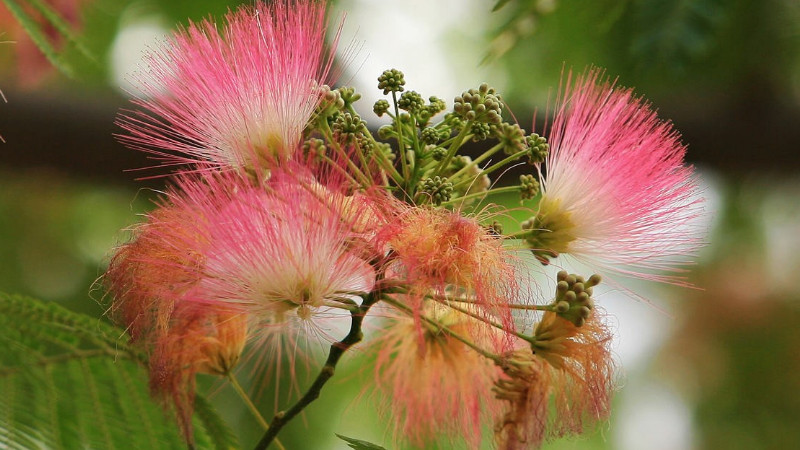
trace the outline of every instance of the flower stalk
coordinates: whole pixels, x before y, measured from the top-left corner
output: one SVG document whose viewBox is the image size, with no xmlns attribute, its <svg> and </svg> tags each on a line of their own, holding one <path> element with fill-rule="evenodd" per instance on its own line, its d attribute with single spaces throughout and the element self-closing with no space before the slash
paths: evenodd
<svg viewBox="0 0 800 450">
<path fill-rule="evenodd" d="M 378 294 L 374 292 L 363 297 L 362 302 L 357 311 L 351 311 L 351 325 L 348 334 L 341 340 L 331 345 L 324 365 L 311 385 L 300 399 L 289 409 L 278 413 L 274 416 L 262 438 L 256 445 L 255 450 L 264 450 L 276 439 L 278 434 L 286 424 L 320 396 L 321 390 L 334 375 L 336 366 L 344 353 L 363 339 L 362 324 L 364 318 L 370 309 L 380 298 Z"/>
</svg>

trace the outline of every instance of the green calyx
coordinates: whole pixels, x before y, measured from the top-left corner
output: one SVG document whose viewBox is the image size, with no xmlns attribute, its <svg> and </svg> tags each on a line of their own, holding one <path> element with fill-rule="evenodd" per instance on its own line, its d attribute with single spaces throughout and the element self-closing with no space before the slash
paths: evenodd
<svg viewBox="0 0 800 450">
<path fill-rule="evenodd" d="M 560 201 L 550 199 L 545 196 L 540 202 L 538 214 L 521 223 L 521 229 L 530 231 L 524 235 L 524 239 L 534 255 L 543 265 L 549 264 L 550 258 L 555 258 L 561 253 L 568 253 L 570 244 L 576 239 L 574 232 L 575 225 L 571 218 L 571 214 L 561 208 Z"/>
<path fill-rule="evenodd" d="M 387 140 L 391 138 L 395 138 L 397 135 L 396 129 L 391 125 L 383 125 L 378 129 L 377 133 L 379 139 L 383 140 Z"/>
<path fill-rule="evenodd" d="M 583 326 L 590 316 L 594 307 L 594 303 L 592 297 L 593 287 L 601 283 L 601 277 L 596 274 L 592 275 L 587 281 L 581 275 L 569 274 L 565 271 L 560 271 L 557 275 L 557 283 L 555 299 L 552 304 L 557 315 L 571 322 L 578 327 Z"/>
<path fill-rule="evenodd" d="M 447 154 L 447 150 L 441 147 L 437 147 L 433 149 L 431 153 L 431 157 L 433 160 L 438 162 L 443 160 Z"/>
<path fill-rule="evenodd" d="M 398 108 L 408 112 L 411 114 L 416 114 L 421 111 L 422 111 L 425 106 L 424 100 L 420 94 L 415 91 L 407 91 L 402 94 L 399 99 L 397 103 Z"/>
<path fill-rule="evenodd" d="M 366 130 L 366 122 L 361 119 L 357 114 L 352 114 L 348 112 L 337 114 L 331 126 L 334 134 L 334 137 L 338 139 L 349 140 L 355 139 L 358 135 L 363 134 Z"/>
<path fill-rule="evenodd" d="M 384 71 L 378 78 L 378 88 L 383 90 L 384 96 L 390 92 L 400 92 L 404 91 L 405 80 L 404 79 L 404 75 L 401 71 L 394 69 L 390 69 Z"/>
<path fill-rule="evenodd" d="M 458 115 L 454 113 L 449 113 L 444 115 L 444 121 L 447 125 L 451 127 L 452 130 L 458 131 L 462 129 L 465 125 L 465 121 Z"/>
<path fill-rule="evenodd" d="M 373 112 L 379 117 L 381 117 L 389 111 L 390 105 L 387 100 L 382 99 L 375 102 L 373 106 Z"/>
<path fill-rule="evenodd" d="M 326 85 L 321 85 L 319 88 L 322 93 L 321 98 L 313 116 L 313 120 L 309 122 L 307 129 L 312 130 L 318 127 L 323 123 L 327 121 L 330 122 L 330 118 L 334 117 L 344 110 L 346 105 L 340 94 L 339 89 L 335 90 Z"/>
<path fill-rule="evenodd" d="M 435 96 L 429 96 L 429 104 L 427 107 L 428 113 L 433 116 L 445 110 L 446 109 L 446 105 L 445 101 Z"/>
<path fill-rule="evenodd" d="M 476 142 L 482 141 L 487 139 L 491 134 L 492 128 L 489 124 L 481 122 L 473 122 L 470 131 L 473 136 L 472 140 Z"/>
<path fill-rule="evenodd" d="M 346 107 L 350 106 L 361 98 L 361 94 L 357 93 L 353 87 L 339 87 L 337 90 Z"/>
<path fill-rule="evenodd" d="M 442 133 L 434 127 L 425 127 L 420 133 L 420 138 L 424 144 L 435 144 L 439 142 L 442 138 Z"/>
<path fill-rule="evenodd" d="M 305 141 L 302 146 L 302 150 L 304 155 L 308 158 L 312 158 L 318 161 L 326 154 L 327 148 L 324 141 L 320 139 L 313 138 Z"/>
</svg>

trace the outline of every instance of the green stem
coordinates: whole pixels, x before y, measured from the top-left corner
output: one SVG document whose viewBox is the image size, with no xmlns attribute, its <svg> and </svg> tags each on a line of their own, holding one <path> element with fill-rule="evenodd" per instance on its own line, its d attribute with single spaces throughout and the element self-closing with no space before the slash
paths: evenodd
<svg viewBox="0 0 800 450">
<path fill-rule="evenodd" d="M 510 333 L 523 340 L 529 341 L 533 338 L 518 332 L 511 330 L 509 330 L 501 324 L 495 322 L 485 317 L 453 304 L 453 302 L 434 298 L 435 301 L 450 308 L 483 322 L 506 333 Z"/>
<path fill-rule="evenodd" d="M 402 174 L 403 180 L 409 180 L 408 165 L 406 161 L 405 144 L 403 136 L 403 128 L 400 117 L 399 109 L 397 105 L 397 99 L 396 92 L 392 90 L 392 97 L 395 114 L 394 122 L 398 133 L 397 139 L 398 145 L 398 156 L 401 161 Z M 406 186 L 407 191 L 408 186 Z"/>
<path fill-rule="evenodd" d="M 503 167 L 509 163 L 518 159 L 523 156 L 529 152 L 529 150 L 525 150 L 511 155 L 495 164 L 481 171 L 481 172 L 475 176 L 479 177 L 483 175 L 487 175 L 498 169 Z M 468 182 L 472 179 L 467 179 L 455 185 L 454 184 L 454 189 Z M 478 159 L 472 163 L 478 162 Z M 482 154 L 481 158 L 484 156 Z M 467 168 L 461 169 L 463 170 Z"/>
<path fill-rule="evenodd" d="M 503 148 L 503 144 L 497 144 L 485 152 L 470 163 L 449 177 L 447 181 L 452 181 L 456 179 L 461 175 L 466 172 L 472 167 L 480 163 L 491 156 L 495 153 Z M 471 178 L 467 180 L 468 182 Z"/>
<path fill-rule="evenodd" d="M 455 155 L 472 128 L 471 127 L 472 121 L 467 121 L 459 133 L 450 144 L 447 155 L 445 157 L 439 164 L 433 174 L 433 175 L 437 175 L 447 168 L 450 162 Z"/>
<path fill-rule="evenodd" d="M 438 294 L 429 294 L 425 297 L 441 302 L 450 302 L 473 304 L 480 304 L 486 306 L 504 306 L 513 309 L 524 310 L 547 311 L 555 311 L 555 307 L 552 305 L 522 305 L 514 304 L 480 303 L 475 299 L 463 297 L 454 297 Z M 399 293 L 406 294 L 408 291 L 399 291 L 399 290 L 394 293 Z M 446 303 L 447 307 L 451 304 Z"/>
<path fill-rule="evenodd" d="M 238 394 L 254 417 L 265 430 L 269 430 L 269 425 L 260 413 L 250 398 L 239 383 L 233 373 L 229 372 L 227 376 L 234 391 Z M 285 450 L 285 448 L 280 441 L 276 439 L 275 442 L 279 449 Z"/>
<path fill-rule="evenodd" d="M 357 311 L 351 311 L 351 327 L 348 333 L 342 340 L 331 345 L 325 364 L 312 384 L 303 396 L 289 409 L 276 414 L 262 438 L 256 446 L 255 450 L 264 450 L 275 440 L 281 429 L 307 406 L 319 397 L 322 388 L 335 373 L 335 367 L 345 351 L 363 339 L 362 327 L 363 319 L 369 310 L 380 298 L 377 293 L 373 292 L 364 297 L 362 302 Z"/>
<path fill-rule="evenodd" d="M 524 229 L 511 233 L 502 235 L 506 239 L 517 239 L 524 240 L 528 237 L 527 236 L 531 234 L 532 230 L 530 229 Z"/>
<path fill-rule="evenodd" d="M 378 143 L 371 133 L 364 134 L 369 138 L 376 149 L 371 156 L 374 160 L 378 161 L 378 164 L 382 170 L 386 171 L 398 186 L 402 184 L 403 180 L 402 175 L 397 170 L 391 160 L 389 160 L 383 152 L 378 149 Z"/>
<path fill-rule="evenodd" d="M 442 202 L 440 206 L 447 206 L 456 204 L 460 203 L 477 198 L 483 197 L 487 197 L 491 195 L 499 194 L 509 192 L 520 192 L 520 186 L 506 186 L 508 187 L 498 188 L 486 191 L 473 193 L 462 197 L 458 197 L 448 201 Z"/>
<path fill-rule="evenodd" d="M 372 184 L 371 180 L 361 171 L 333 137 L 333 133 L 326 121 L 322 121 L 321 130 L 330 144 L 344 161 L 346 161 L 348 167 L 358 179 L 362 186 L 367 187 L 371 186 Z"/>
</svg>

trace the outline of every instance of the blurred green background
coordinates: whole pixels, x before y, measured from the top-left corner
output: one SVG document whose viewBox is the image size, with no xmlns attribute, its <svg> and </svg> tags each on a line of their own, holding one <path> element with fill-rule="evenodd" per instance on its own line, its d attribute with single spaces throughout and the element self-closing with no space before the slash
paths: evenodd
<svg viewBox="0 0 800 450">
<path fill-rule="evenodd" d="M 709 217 L 697 224 L 708 232 L 708 244 L 689 276 L 700 290 L 640 285 L 652 306 L 609 291 L 600 298 L 617 320 L 616 353 L 621 365 L 620 385 L 611 422 L 582 437 L 551 443 L 547 448 L 638 449 L 800 449 L 800 351 L 800 296 L 794 286 L 800 271 L 800 29 L 800 1 L 783 0 L 510 0 L 493 14 L 494 0 L 393 1 L 339 0 L 332 15 L 334 22 L 347 11 L 341 49 L 357 49 L 356 58 L 341 67 L 340 84 L 353 84 L 365 95 L 360 107 L 372 127 L 381 123 L 368 112 L 379 95 L 374 82 L 379 72 L 392 66 L 405 71 L 408 88 L 447 99 L 486 80 L 501 91 L 516 119 L 526 129 L 541 122 L 565 72 L 597 65 L 653 102 L 662 117 L 672 120 L 689 146 L 688 160 L 698 168 Z M 0 290 L 52 301 L 101 318 L 103 290 L 93 287 L 115 244 L 125 241 L 125 230 L 150 208 L 163 178 L 135 179 L 164 172 L 134 170 L 153 165 L 143 154 L 122 148 L 112 138 L 117 110 L 128 107 L 125 91 L 133 89 L 124 75 L 136 70 L 143 49 L 156 46 L 175 25 L 222 13 L 240 3 L 213 0 L 63 1 L 78 8 L 73 22 L 92 59 L 67 42 L 53 43 L 75 74 L 69 79 L 48 68 L 0 6 L 0 86 L 8 102 L 0 105 L 0 168 Z M 368 395 L 353 403 L 371 374 L 360 366 L 358 353 L 349 356 L 321 400 L 288 427 L 282 439 L 288 448 L 345 448 L 332 437 L 335 432 L 377 442 L 390 442 L 390 435 L 371 409 Z M 246 448 L 260 436 L 257 425 L 217 379 L 203 378 L 200 383 L 237 429 Z M 259 406 L 268 415 L 286 399 L 272 397 L 268 386 Z"/>
</svg>

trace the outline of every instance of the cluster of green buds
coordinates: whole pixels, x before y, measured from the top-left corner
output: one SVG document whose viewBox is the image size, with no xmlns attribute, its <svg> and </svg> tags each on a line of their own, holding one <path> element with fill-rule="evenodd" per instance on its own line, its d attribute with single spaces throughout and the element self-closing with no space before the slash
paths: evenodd
<svg viewBox="0 0 800 450">
<path fill-rule="evenodd" d="M 601 280 L 600 275 L 593 275 L 587 280 L 581 276 L 561 271 L 557 274 L 557 282 L 555 297 L 551 304 L 547 307 L 544 315 L 535 328 L 533 336 L 526 338 L 531 346 L 531 352 L 542 358 L 556 368 L 564 367 L 566 360 L 574 356 L 581 343 L 579 336 L 582 328 L 591 316 L 594 308 L 594 302 L 592 298 L 593 287 L 599 284 Z"/>
<path fill-rule="evenodd" d="M 383 72 L 378 78 L 378 88 L 391 98 L 377 100 L 371 109 L 379 117 L 388 117 L 391 122 L 378 128 L 377 138 L 392 145 L 393 151 L 385 151 L 382 160 L 391 164 L 390 168 L 382 166 L 390 176 L 389 181 L 396 186 L 395 192 L 405 200 L 415 204 L 430 204 L 443 207 L 477 205 L 488 196 L 508 192 L 516 192 L 522 201 L 534 199 L 539 193 L 539 184 L 535 174 L 524 175 L 519 185 L 493 188 L 490 174 L 502 172 L 523 157 L 533 163 L 542 162 L 548 151 L 547 141 L 535 133 L 529 135 L 517 124 L 502 121 L 504 102 L 494 88 L 484 83 L 477 88 L 468 89 L 454 99 L 452 112 L 445 113 L 439 121 L 433 120 L 446 110 L 446 103 L 436 96 L 425 97 L 417 91 L 407 90 L 404 74 L 394 68 Z M 361 130 L 352 115 L 354 111 L 348 111 L 351 116 L 341 116 L 332 126 L 339 135 L 355 134 L 360 146 L 368 151 L 375 147 L 357 137 Z M 478 156 L 462 154 L 466 143 L 495 140 L 496 144 Z M 348 89 L 339 93 L 345 110 L 349 110 L 351 105 L 359 96 Z M 492 159 L 499 152 L 502 158 Z"/>
<path fill-rule="evenodd" d="M 379 75 L 377 86 L 388 98 L 376 100 L 372 108 L 376 116 L 390 119 L 390 123 L 379 127 L 376 138 L 368 131 L 367 124 L 353 107 L 362 96 L 350 87 L 330 88 L 322 85 L 322 99 L 308 128 L 303 150 L 306 155 L 317 160 L 348 161 L 348 172 L 356 172 L 351 182 L 367 187 L 370 180 L 376 179 L 375 173 L 368 173 L 370 167 L 378 167 L 389 189 L 402 199 L 413 204 L 452 208 L 479 207 L 488 197 L 503 193 L 516 194 L 521 201 L 532 201 L 539 193 L 540 187 L 535 172 L 521 176 L 519 184 L 495 187 L 490 176 L 502 173 L 523 158 L 536 165 L 547 157 L 548 142 L 536 133 L 528 134 L 519 124 L 503 121 L 504 102 L 494 88 L 484 83 L 477 88 L 467 90 L 453 100 L 452 110 L 448 112 L 446 102 L 435 96 L 426 97 L 416 91 L 407 89 L 404 73 L 390 68 Z M 493 142 L 482 154 L 464 154 L 467 143 L 484 141 Z M 554 246 L 541 246 L 549 250 Z"/>
<path fill-rule="evenodd" d="M 565 271 L 559 271 L 557 275 L 557 280 L 556 295 L 553 303 L 554 309 L 557 315 L 571 322 L 578 327 L 582 327 L 589 317 L 594 307 L 594 303 L 592 299 L 593 291 L 593 287 L 597 286 L 601 281 L 601 277 L 596 274 L 591 275 L 588 280 L 579 275 L 569 274 Z"/>
<path fill-rule="evenodd" d="M 465 120 L 491 124 L 499 124 L 503 121 L 501 116 L 502 112 L 503 104 L 502 100 L 495 90 L 487 84 L 483 82 L 478 89 L 470 89 L 454 99 L 454 112 Z"/>
</svg>

